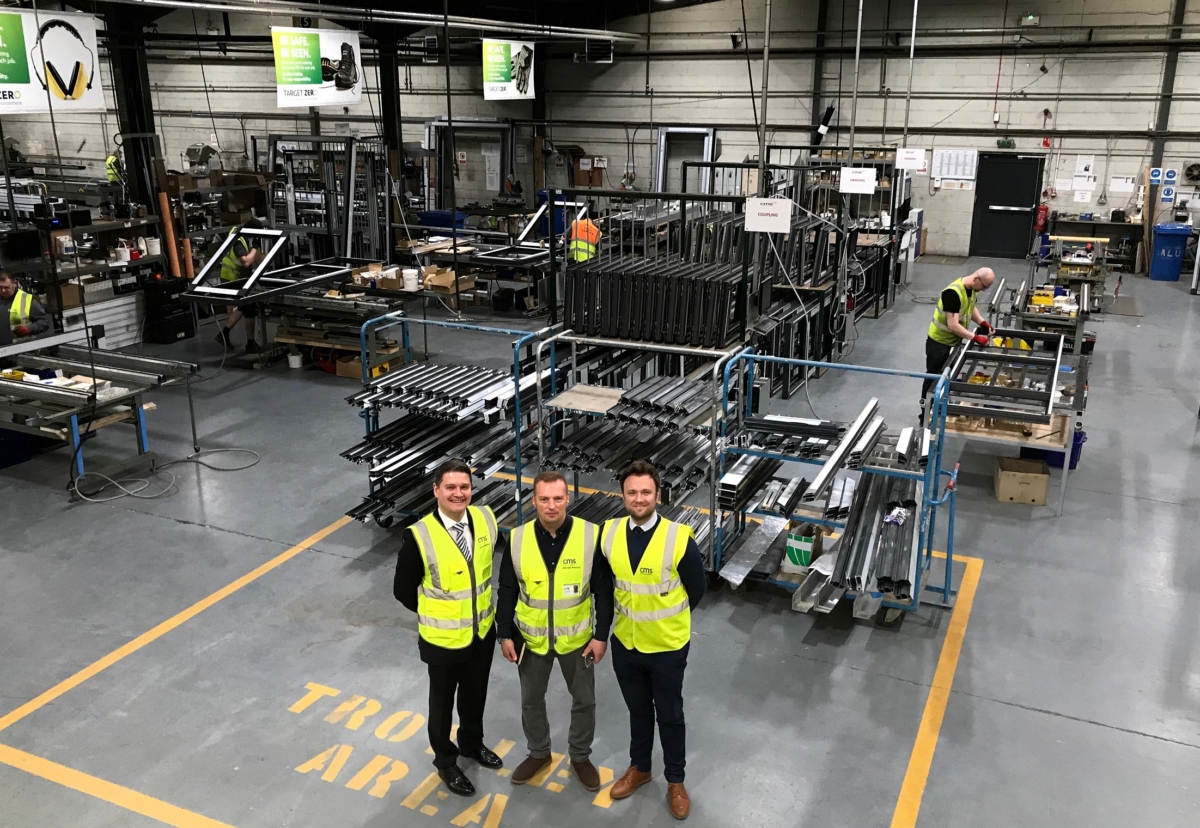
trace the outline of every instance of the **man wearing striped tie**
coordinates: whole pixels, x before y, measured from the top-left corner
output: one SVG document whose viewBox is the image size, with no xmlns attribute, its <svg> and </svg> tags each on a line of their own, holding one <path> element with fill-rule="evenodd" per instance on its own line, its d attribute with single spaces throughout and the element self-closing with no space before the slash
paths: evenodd
<svg viewBox="0 0 1200 828">
<path fill-rule="evenodd" d="M 436 769 L 450 791 L 461 796 L 473 796 L 476 790 L 457 763 L 460 756 L 473 759 L 486 768 L 499 769 L 503 760 L 484 745 L 483 718 L 495 640 L 492 580 L 493 557 L 502 553 L 503 543 L 492 509 L 471 507 L 472 484 L 470 467 L 458 460 L 449 460 L 435 470 L 433 491 L 438 507 L 407 530 L 398 558 L 394 587 L 395 598 L 418 616 L 419 650 L 430 678 L 428 732 Z M 459 723 L 456 743 L 450 739 L 457 692 Z"/>
</svg>

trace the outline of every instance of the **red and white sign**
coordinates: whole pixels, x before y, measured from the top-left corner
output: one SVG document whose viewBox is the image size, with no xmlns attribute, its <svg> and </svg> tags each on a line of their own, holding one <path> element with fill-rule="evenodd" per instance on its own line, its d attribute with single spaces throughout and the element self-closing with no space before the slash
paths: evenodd
<svg viewBox="0 0 1200 828">
<path fill-rule="evenodd" d="M 927 156 L 926 151 L 922 148 L 905 148 L 897 148 L 896 163 L 897 169 L 910 169 L 923 173 L 927 172 Z"/>
<path fill-rule="evenodd" d="M 755 198 L 746 199 L 746 218 L 745 227 L 749 232 L 788 233 L 791 228 L 792 202 L 785 198 Z"/>
</svg>

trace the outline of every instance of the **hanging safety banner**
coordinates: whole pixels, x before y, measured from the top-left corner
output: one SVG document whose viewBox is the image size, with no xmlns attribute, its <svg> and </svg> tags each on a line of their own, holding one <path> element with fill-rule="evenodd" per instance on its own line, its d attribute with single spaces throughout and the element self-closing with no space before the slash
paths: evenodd
<svg viewBox="0 0 1200 828">
<path fill-rule="evenodd" d="M 361 97 L 361 68 L 359 34 L 354 31 L 272 27 L 272 39 L 276 74 L 278 107 L 303 107 L 329 105 L 346 105 L 359 102 Z"/>
<path fill-rule="evenodd" d="M 534 44 L 521 42 L 490 40 L 482 40 L 484 97 L 488 100 L 534 99 L 534 81 L 533 76 Z"/>
<path fill-rule="evenodd" d="M 0 14 L 0 112 L 45 112 L 53 105 L 56 112 L 104 111 L 105 104 L 100 77 L 95 17 L 83 14 L 54 12 L 5 11 Z"/>
</svg>

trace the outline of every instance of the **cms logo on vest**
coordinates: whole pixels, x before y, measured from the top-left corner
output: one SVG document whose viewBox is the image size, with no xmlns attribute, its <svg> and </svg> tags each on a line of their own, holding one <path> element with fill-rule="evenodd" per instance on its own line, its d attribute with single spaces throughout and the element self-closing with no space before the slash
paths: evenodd
<svg viewBox="0 0 1200 828">
<path fill-rule="evenodd" d="M 573 558 L 563 558 L 560 563 L 563 565 L 577 565 L 578 561 Z"/>
<path fill-rule="evenodd" d="M 650 567 L 641 567 L 639 570 L 639 574 L 644 575 L 654 575 L 654 570 Z"/>
</svg>

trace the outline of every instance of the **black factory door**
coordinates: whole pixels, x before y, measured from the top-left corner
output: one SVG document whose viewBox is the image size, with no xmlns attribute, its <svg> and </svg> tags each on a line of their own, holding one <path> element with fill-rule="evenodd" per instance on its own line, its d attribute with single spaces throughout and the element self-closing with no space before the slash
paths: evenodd
<svg viewBox="0 0 1200 828">
<path fill-rule="evenodd" d="M 980 153 L 977 172 L 976 193 L 970 244 L 970 255 L 1003 258 L 1023 259 L 1031 252 L 1034 222 L 1042 185 L 1044 157 L 1001 153 Z"/>
</svg>

